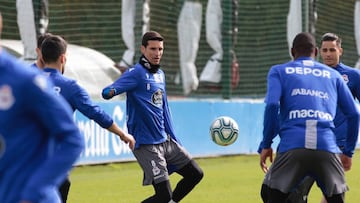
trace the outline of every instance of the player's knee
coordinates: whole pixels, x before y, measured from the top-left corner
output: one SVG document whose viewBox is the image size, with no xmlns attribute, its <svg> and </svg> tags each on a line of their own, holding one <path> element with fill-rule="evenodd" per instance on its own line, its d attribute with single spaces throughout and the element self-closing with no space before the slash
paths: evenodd
<svg viewBox="0 0 360 203">
<path fill-rule="evenodd" d="M 194 160 L 191 160 L 190 163 L 189 163 L 184 167 L 184 171 L 186 171 L 184 177 L 187 178 L 191 179 L 195 184 L 199 183 L 202 179 L 204 175 L 204 173 L 203 171 Z"/>
<path fill-rule="evenodd" d="M 204 173 L 202 169 L 198 168 L 195 173 L 194 177 L 194 181 L 197 183 L 201 181 L 203 179 L 204 175 Z"/>
</svg>

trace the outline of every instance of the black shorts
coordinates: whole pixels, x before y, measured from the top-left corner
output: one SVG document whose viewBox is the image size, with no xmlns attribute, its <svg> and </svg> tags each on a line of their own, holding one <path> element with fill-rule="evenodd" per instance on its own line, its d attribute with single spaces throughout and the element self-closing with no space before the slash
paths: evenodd
<svg viewBox="0 0 360 203">
<path fill-rule="evenodd" d="M 287 152 L 277 154 L 275 159 L 264 179 L 264 184 L 273 189 L 277 189 L 284 193 L 288 193 L 298 186 L 306 176 L 310 176 L 315 179 L 318 185 L 326 196 L 331 196 L 334 194 L 340 194 L 346 192 L 348 188 L 345 181 L 344 171 L 338 154 L 323 151 L 307 149 L 295 149 Z"/>
</svg>

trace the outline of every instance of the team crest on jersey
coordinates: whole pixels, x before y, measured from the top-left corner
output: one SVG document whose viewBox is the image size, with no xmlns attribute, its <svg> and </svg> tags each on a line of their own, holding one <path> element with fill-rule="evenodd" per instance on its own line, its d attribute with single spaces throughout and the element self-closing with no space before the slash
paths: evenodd
<svg viewBox="0 0 360 203">
<path fill-rule="evenodd" d="M 12 91 L 11 87 L 8 85 L 4 85 L 0 86 L 0 110 L 6 110 L 8 109 L 13 105 L 15 101 Z"/>
<path fill-rule="evenodd" d="M 343 75 L 342 76 L 346 84 L 350 81 L 349 80 L 348 75 L 345 74 Z"/>
<path fill-rule="evenodd" d="M 161 90 L 157 90 L 159 91 L 154 92 L 152 96 L 152 102 L 154 105 L 161 106 L 163 101 L 163 92 Z"/>
</svg>

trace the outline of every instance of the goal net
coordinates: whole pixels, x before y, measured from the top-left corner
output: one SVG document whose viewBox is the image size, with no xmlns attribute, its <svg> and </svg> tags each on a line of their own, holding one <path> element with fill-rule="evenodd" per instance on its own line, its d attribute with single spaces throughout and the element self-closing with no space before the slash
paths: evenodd
<svg viewBox="0 0 360 203">
<path fill-rule="evenodd" d="M 43 4 L 47 2 L 47 12 L 48 18 L 47 31 L 56 34 L 62 35 L 70 43 L 92 48 L 103 53 L 121 65 L 131 65 L 137 61 L 140 55 L 140 43 L 142 34 L 147 30 L 155 30 L 162 34 L 165 39 L 162 66 L 166 74 L 167 91 L 169 96 L 180 97 L 209 98 L 262 98 L 266 91 L 266 78 L 268 70 L 272 65 L 285 62 L 291 59 L 289 52 L 289 42 L 297 31 L 308 31 L 314 34 L 318 43 L 323 33 L 330 32 L 337 33 L 343 40 L 344 53 L 342 58 L 343 62 L 354 67 L 359 59 L 360 39 L 359 17 L 360 10 L 359 1 L 353 0 L 344 1 L 332 0 L 271 0 L 265 1 L 243 0 L 199 0 L 195 1 L 177 0 L 113 0 L 101 1 L 79 0 L 75 1 L 53 0 L 32 0 L 35 18 L 36 34 L 44 31 L 43 22 L 41 16 L 44 15 Z M 30 0 L 0 0 L 0 10 L 3 16 L 3 29 L 2 38 L 21 40 L 17 19 L 18 15 L 17 2 L 26 3 Z"/>
</svg>

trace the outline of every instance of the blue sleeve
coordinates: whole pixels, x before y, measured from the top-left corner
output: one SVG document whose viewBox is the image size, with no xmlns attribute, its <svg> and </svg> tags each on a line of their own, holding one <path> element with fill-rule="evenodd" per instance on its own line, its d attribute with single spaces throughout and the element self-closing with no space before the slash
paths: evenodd
<svg viewBox="0 0 360 203">
<path fill-rule="evenodd" d="M 281 92 L 281 86 L 280 77 L 278 73 L 274 67 L 270 69 L 268 76 L 267 91 L 265 100 L 266 106 L 265 106 L 263 127 L 263 138 L 259 146 L 258 151 L 260 153 L 262 149 L 271 147 L 272 141 L 277 135 L 279 131 L 279 112 Z"/>
<path fill-rule="evenodd" d="M 105 99 L 110 99 L 114 96 L 118 95 L 131 90 L 134 89 L 138 85 L 138 81 L 137 70 L 133 68 L 129 68 L 131 69 L 128 69 L 112 84 L 106 87 L 102 90 L 102 97 Z M 109 94 L 112 89 L 113 91 L 114 89 L 115 93 L 113 96 L 109 96 Z"/>
<path fill-rule="evenodd" d="M 267 79 L 267 91 L 265 99 L 265 103 L 267 104 L 271 104 L 275 103 L 275 104 L 279 103 L 282 91 L 282 87 L 280 79 L 280 76 L 275 67 L 274 67 L 270 69 Z"/>
<path fill-rule="evenodd" d="M 168 103 L 166 91 L 165 90 L 163 100 L 164 118 L 165 132 L 171 136 L 175 141 L 181 145 L 181 143 L 179 139 L 177 139 L 173 126 L 173 123 L 170 109 L 168 105 Z M 167 164 L 168 173 L 171 174 L 178 170 L 178 169 L 175 165 L 169 164 Z M 165 75 L 164 78 L 165 80 Z"/>
<path fill-rule="evenodd" d="M 41 198 L 49 191 L 49 188 L 57 187 L 61 183 L 68 173 L 84 148 L 84 140 L 77 127 L 73 121 L 71 109 L 64 99 L 55 95 L 50 85 L 45 85 L 47 80 L 41 76 L 36 76 L 33 84 L 31 84 L 26 87 L 27 91 L 23 91 L 24 96 L 29 102 L 26 108 L 30 111 L 30 114 L 37 116 L 33 119 L 42 123 L 45 127 L 49 137 L 53 142 L 54 146 L 48 148 L 53 150 L 46 160 L 40 164 L 32 175 L 27 183 L 24 183 L 24 188 L 21 197 L 23 199 L 30 200 L 34 202 L 40 202 Z"/>
<path fill-rule="evenodd" d="M 177 138 L 174 131 L 172 119 L 171 113 L 168 104 L 166 93 L 164 93 L 164 97 L 163 102 L 164 102 L 163 106 L 164 112 L 164 118 L 165 132 L 168 134 L 175 140 L 179 143 L 181 142 L 177 139 Z"/>
<path fill-rule="evenodd" d="M 354 152 L 356 145 L 358 137 L 359 129 L 359 112 L 357 108 L 352 95 L 348 87 L 347 87 L 345 82 L 342 79 L 338 81 L 338 103 L 341 110 L 347 118 L 348 126 L 346 144 L 343 151 L 344 154 L 350 157 L 354 154 Z"/>
<path fill-rule="evenodd" d="M 264 116 L 264 120 L 263 125 L 264 125 L 263 132 L 263 139 L 260 144 L 258 149 L 258 153 L 261 153 L 261 150 L 264 149 L 271 148 L 272 140 L 276 137 L 279 132 L 279 104 L 271 104 L 265 106 Z"/>
<path fill-rule="evenodd" d="M 103 128 L 107 129 L 108 128 L 113 124 L 113 120 L 110 115 L 109 115 L 97 105 L 92 102 L 90 97 L 86 90 L 80 86 L 74 81 L 71 88 L 75 89 L 75 93 L 76 94 L 71 97 L 71 102 L 76 109 L 88 118 L 95 121 L 98 124 Z"/>
<path fill-rule="evenodd" d="M 169 106 L 168 105 L 167 96 L 165 92 L 164 94 L 164 107 L 163 105 L 164 111 L 164 118 L 165 132 L 171 136 L 175 141 L 181 145 L 181 143 L 179 139 L 177 139 L 173 126 L 172 118 Z M 176 171 L 179 169 L 174 165 L 170 164 L 167 164 L 168 173 L 171 174 Z"/>
<path fill-rule="evenodd" d="M 360 102 L 360 71 L 356 70 L 355 74 L 356 72 L 355 79 L 356 79 L 354 83 L 355 84 L 354 87 L 353 92 L 352 92 L 355 98 Z"/>
</svg>

